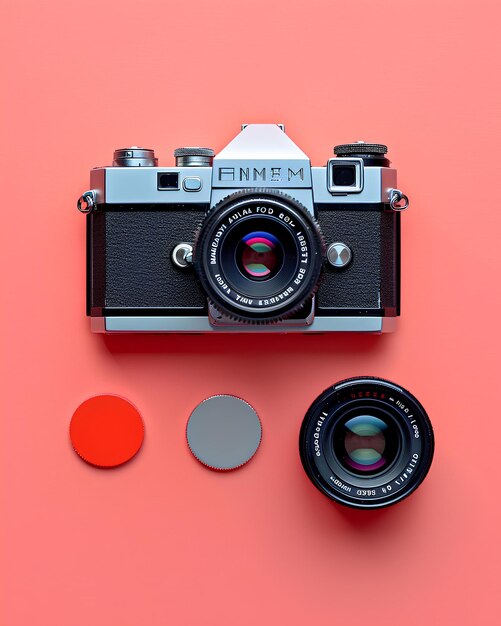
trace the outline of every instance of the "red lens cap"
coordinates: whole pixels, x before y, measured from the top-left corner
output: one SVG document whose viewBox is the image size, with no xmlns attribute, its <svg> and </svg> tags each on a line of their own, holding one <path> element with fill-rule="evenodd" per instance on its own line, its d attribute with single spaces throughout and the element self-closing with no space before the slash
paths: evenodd
<svg viewBox="0 0 501 626">
<path fill-rule="evenodd" d="M 70 425 L 70 436 L 73 447 L 76 452 L 83 460 L 97 467 L 108 468 L 116 467 L 132 459 L 140 449 L 144 438 L 144 425 L 139 411 L 128 401 L 121 397 L 114 395 L 99 395 L 84 401 L 76 410 L 72 417 Z"/>
</svg>

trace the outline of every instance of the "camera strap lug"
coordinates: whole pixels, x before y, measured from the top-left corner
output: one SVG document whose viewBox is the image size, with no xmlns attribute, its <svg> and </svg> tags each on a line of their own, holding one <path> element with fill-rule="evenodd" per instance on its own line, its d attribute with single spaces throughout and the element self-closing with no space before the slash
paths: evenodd
<svg viewBox="0 0 501 626">
<path fill-rule="evenodd" d="M 388 194 L 390 207 L 393 211 L 398 211 L 398 212 L 406 210 L 409 206 L 409 201 L 408 197 L 399 190 L 392 188 L 388 190 Z M 403 202 L 403 205 L 398 203 Z"/>
<path fill-rule="evenodd" d="M 92 212 L 96 205 L 97 201 L 97 192 L 94 190 L 90 190 L 83 193 L 79 198 L 77 202 L 77 209 L 82 213 L 86 214 Z"/>
</svg>

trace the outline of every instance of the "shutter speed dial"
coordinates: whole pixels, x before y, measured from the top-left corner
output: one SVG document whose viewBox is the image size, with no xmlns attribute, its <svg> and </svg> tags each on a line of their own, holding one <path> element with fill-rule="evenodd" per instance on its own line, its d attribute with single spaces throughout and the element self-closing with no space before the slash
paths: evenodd
<svg viewBox="0 0 501 626">
<path fill-rule="evenodd" d="M 200 147 L 184 147 L 180 148 L 177 148 L 174 152 L 177 167 L 211 167 L 215 153 L 213 149 Z"/>
<path fill-rule="evenodd" d="M 380 144 L 368 143 L 361 141 L 355 143 L 338 145 L 334 147 L 334 154 L 337 156 L 350 156 L 355 154 L 359 155 L 363 154 L 372 156 L 377 155 L 382 155 L 386 154 L 388 150 L 387 146 Z"/>
<path fill-rule="evenodd" d="M 366 166 L 388 167 L 390 163 L 386 156 L 385 156 L 388 150 L 387 146 L 382 144 L 368 143 L 361 141 L 352 143 L 339 145 L 334 147 L 333 151 L 336 156 L 342 158 L 362 158 Z"/>
<path fill-rule="evenodd" d="M 112 165 L 116 167 L 154 167 L 158 166 L 158 160 L 155 156 L 154 150 L 135 146 L 115 149 Z M 177 167 L 211 167 L 215 153 L 213 149 L 201 147 L 184 147 L 178 148 L 174 151 Z"/>
</svg>

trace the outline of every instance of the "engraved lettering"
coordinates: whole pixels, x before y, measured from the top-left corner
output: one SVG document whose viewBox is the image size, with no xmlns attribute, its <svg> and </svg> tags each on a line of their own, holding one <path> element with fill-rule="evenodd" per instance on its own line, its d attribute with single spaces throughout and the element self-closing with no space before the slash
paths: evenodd
<svg viewBox="0 0 501 626">
<path fill-rule="evenodd" d="M 304 172 L 303 168 L 301 168 L 296 172 L 294 172 L 290 167 L 288 170 L 288 180 L 291 181 L 293 177 L 295 177 L 299 176 L 299 178 L 302 182 L 304 179 Z"/>
<path fill-rule="evenodd" d="M 222 181 L 231 181 L 235 180 L 235 173 L 234 168 L 226 167 L 224 168 L 219 168 L 219 180 Z"/>
<path fill-rule="evenodd" d="M 249 167 L 218 167 L 218 177 L 219 181 L 233 182 L 234 181 L 246 182 L 253 181 L 266 181 L 279 183 L 296 182 L 303 182 L 305 175 L 304 168 L 300 167 L 296 170 L 290 167 L 286 168 L 278 166 Z"/>
</svg>

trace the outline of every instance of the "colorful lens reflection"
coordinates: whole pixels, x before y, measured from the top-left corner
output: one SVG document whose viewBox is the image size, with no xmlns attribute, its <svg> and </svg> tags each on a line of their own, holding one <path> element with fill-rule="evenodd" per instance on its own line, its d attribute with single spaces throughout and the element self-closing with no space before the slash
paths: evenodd
<svg viewBox="0 0 501 626">
<path fill-rule="evenodd" d="M 276 237 L 268 233 L 261 231 L 254 231 L 243 238 L 242 241 L 244 246 L 241 255 L 242 265 L 245 271 L 250 277 L 260 279 L 269 277 L 277 267 L 279 262 L 279 242 Z"/>
<path fill-rule="evenodd" d="M 358 471 L 365 472 L 373 472 L 381 468 L 387 464 L 387 460 L 383 455 L 386 445 L 386 439 L 385 432 L 388 427 L 386 423 L 380 419 L 369 415 L 363 415 L 352 418 L 344 424 L 345 431 L 344 444 L 346 453 L 345 462 L 348 466 Z"/>
</svg>

